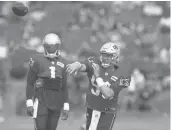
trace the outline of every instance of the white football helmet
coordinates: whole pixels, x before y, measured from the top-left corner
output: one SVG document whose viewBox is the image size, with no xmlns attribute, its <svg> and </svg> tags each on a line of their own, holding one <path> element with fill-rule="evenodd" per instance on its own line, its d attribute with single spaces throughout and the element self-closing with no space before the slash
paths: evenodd
<svg viewBox="0 0 171 130">
<path fill-rule="evenodd" d="M 118 60 L 120 53 L 120 48 L 118 44 L 117 43 L 109 42 L 105 44 L 101 47 L 100 51 L 101 55 L 100 54 L 100 59 L 102 66 L 106 68 L 112 65 L 113 61 L 114 62 L 116 63 Z"/>
<path fill-rule="evenodd" d="M 45 57 L 52 58 L 58 57 L 60 54 L 61 45 L 61 41 L 58 35 L 53 33 L 50 33 L 46 35 L 43 40 L 43 44 L 42 42 L 44 49 L 44 53 Z"/>
</svg>

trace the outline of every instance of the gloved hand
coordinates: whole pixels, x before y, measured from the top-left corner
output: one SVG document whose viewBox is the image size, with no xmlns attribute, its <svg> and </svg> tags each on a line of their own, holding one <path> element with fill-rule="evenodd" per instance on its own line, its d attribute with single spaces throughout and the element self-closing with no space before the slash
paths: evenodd
<svg viewBox="0 0 171 130">
<path fill-rule="evenodd" d="M 34 112 L 33 106 L 29 106 L 28 108 L 27 106 L 27 114 L 32 117 L 33 115 L 33 110 Z"/>
<path fill-rule="evenodd" d="M 69 115 L 69 104 L 68 103 L 64 103 L 64 105 L 61 115 L 61 119 L 63 120 L 67 120 Z"/>
<path fill-rule="evenodd" d="M 67 120 L 69 115 L 69 111 L 67 110 L 63 110 L 62 112 L 61 119 L 63 120 Z"/>
<path fill-rule="evenodd" d="M 119 86 L 126 88 L 130 86 L 131 80 L 131 76 L 129 77 L 120 77 L 119 80 L 119 84 L 118 82 Z"/>
</svg>

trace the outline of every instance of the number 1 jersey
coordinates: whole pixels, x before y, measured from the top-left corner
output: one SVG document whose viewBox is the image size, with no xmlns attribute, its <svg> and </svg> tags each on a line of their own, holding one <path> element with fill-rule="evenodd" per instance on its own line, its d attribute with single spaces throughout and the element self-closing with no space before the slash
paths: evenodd
<svg viewBox="0 0 171 130">
<path fill-rule="evenodd" d="M 49 58 L 47 58 L 40 54 L 36 54 L 33 58 L 30 58 L 29 64 L 30 68 L 27 76 L 27 80 L 26 95 L 27 99 L 37 98 L 40 100 L 38 101 L 44 104 L 44 105 L 51 109 L 61 109 L 61 108 L 63 105 L 63 103 L 68 101 L 67 79 L 67 74 L 65 70 L 66 63 L 65 60 L 60 57 L 51 59 Z"/>
</svg>

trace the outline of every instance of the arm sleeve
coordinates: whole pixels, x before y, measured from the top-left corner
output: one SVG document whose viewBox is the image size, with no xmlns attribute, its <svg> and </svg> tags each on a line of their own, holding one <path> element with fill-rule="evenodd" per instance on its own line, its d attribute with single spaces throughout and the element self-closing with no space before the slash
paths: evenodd
<svg viewBox="0 0 171 130">
<path fill-rule="evenodd" d="M 94 63 L 94 61 L 93 57 L 88 57 L 90 58 L 87 58 L 82 61 L 80 61 L 80 63 L 85 65 L 86 67 L 86 71 L 84 72 L 88 72 L 86 73 L 91 74 L 93 72 L 92 63 L 93 61 Z"/>
<path fill-rule="evenodd" d="M 131 66 L 129 62 L 126 62 L 123 64 L 121 64 L 125 66 L 121 66 L 117 69 L 120 69 L 118 70 L 119 72 L 119 76 L 118 77 L 112 76 L 110 80 L 110 84 L 115 87 L 117 86 L 119 89 L 127 88 L 130 84 L 131 80 Z"/>
<path fill-rule="evenodd" d="M 117 80 L 118 84 L 121 84 L 119 85 L 121 88 L 125 88 L 129 87 L 129 86 L 131 82 L 132 67 L 131 63 L 127 60 L 125 63 L 125 67 L 123 68 L 122 66 L 123 70 L 122 68 L 123 72 L 124 73 L 120 76 L 122 77 L 119 77 L 118 82 Z"/>
<path fill-rule="evenodd" d="M 111 76 L 114 77 L 110 79 L 109 82 L 111 85 L 111 89 L 115 90 L 116 88 L 120 90 L 124 88 L 126 88 L 130 85 L 131 79 L 131 77 L 121 77 L 117 79 L 114 80 L 113 78 L 116 76 Z M 122 82 L 122 83 L 121 84 L 121 82 Z"/>
<path fill-rule="evenodd" d="M 63 96 L 64 102 L 68 102 L 68 87 L 67 74 L 66 69 L 65 67 L 63 71 L 62 82 L 62 86 Z"/>
<path fill-rule="evenodd" d="M 38 67 L 38 66 L 37 62 L 36 62 L 32 60 L 32 64 L 30 61 L 29 64 L 29 69 L 27 77 L 27 81 L 26 92 L 26 96 L 27 100 L 30 99 L 32 99 L 34 95 L 34 85 L 37 79 Z"/>
<path fill-rule="evenodd" d="M 123 88 L 118 85 L 118 81 L 114 82 L 115 81 L 110 81 L 111 87 L 110 87 L 115 93 L 116 89 L 117 91 L 121 91 L 122 89 Z"/>
</svg>

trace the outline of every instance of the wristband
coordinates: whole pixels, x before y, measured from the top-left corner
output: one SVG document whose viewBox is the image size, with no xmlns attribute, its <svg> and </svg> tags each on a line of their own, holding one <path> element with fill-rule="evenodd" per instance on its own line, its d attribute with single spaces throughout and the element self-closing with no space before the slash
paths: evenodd
<svg viewBox="0 0 171 130">
<path fill-rule="evenodd" d="M 28 99 L 26 102 L 26 106 L 28 107 L 32 107 L 33 105 L 33 100 L 32 99 Z"/>
<path fill-rule="evenodd" d="M 64 103 L 64 110 L 65 110 L 69 111 L 70 107 L 69 109 L 69 103 Z"/>
<path fill-rule="evenodd" d="M 98 86 L 99 87 L 104 85 L 104 82 L 102 78 L 101 77 L 97 77 L 96 80 L 96 82 Z"/>
</svg>

